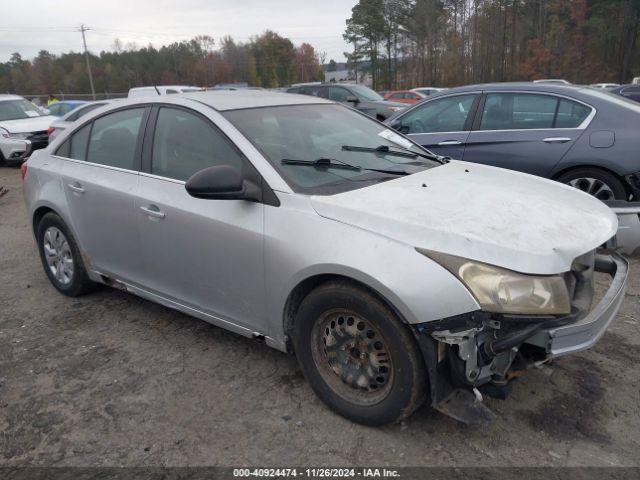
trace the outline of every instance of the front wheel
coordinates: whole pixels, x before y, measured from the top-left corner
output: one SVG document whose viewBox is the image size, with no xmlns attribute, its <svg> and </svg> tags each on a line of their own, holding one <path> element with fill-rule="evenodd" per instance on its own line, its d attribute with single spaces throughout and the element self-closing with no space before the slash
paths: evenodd
<svg viewBox="0 0 640 480">
<path fill-rule="evenodd" d="M 370 425 L 381 425 L 405 419 L 422 404 L 426 397 L 427 381 L 423 360 L 417 345 L 408 329 L 386 305 L 368 291 L 345 282 L 330 282 L 319 287 L 308 295 L 303 301 L 296 316 L 293 334 L 294 349 L 303 372 L 318 396 L 331 408 L 340 414 L 359 423 Z"/>
</svg>

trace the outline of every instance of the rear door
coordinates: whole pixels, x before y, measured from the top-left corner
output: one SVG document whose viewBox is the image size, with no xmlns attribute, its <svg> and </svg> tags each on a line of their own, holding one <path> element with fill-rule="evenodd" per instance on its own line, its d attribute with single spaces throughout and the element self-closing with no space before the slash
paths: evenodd
<svg viewBox="0 0 640 480">
<path fill-rule="evenodd" d="M 436 154 L 451 157 L 455 159 L 462 159 L 472 123 L 474 113 L 480 98 L 480 92 L 457 94 L 426 101 L 413 108 L 392 123 L 392 127 L 407 135 L 414 141 Z"/>
<path fill-rule="evenodd" d="M 124 280 L 137 281 L 139 271 L 139 248 L 134 203 L 138 180 L 143 131 L 149 109 L 138 106 L 112 112 L 99 117 L 76 132 L 62 145 L 57 154 L 67 158 L 63 173 L 64 188 L 70 211 L 72 224 L 84 252 L 89 259 L 92 269 Z"/>
<path fill-rule="evenodd" d="M 486 94 L 477 116 L 473 129 L 468 137 L 463 159 L 467 161 L 511 169 L 540 176 L 548 176 L 556 165 L 581 135 L 592 117 L 593 108 L 582 103 L 563 97 L 551 94 L 527 92 L 493 92 Z"/>
</svg>

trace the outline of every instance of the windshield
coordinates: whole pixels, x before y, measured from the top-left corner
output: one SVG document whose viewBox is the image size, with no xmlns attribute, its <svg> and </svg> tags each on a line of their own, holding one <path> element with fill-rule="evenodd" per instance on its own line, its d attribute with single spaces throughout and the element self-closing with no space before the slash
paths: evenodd
<svg viewBox="0 0 640 480">
<path fill-rule="evenodd" d="M 362 85 L 349 85 L 349 90 L 358 96 L 360 100 L 373 101 L 384 101 L 384 98 L 378 94 L 378 93 L 367 87 Z"/>
<path fill-rule="evenodd" d="M 30 102 L 24 99 L 17 100 L 0 101 L 0 121 L 14 120 L 30 118 L 44 116 L 36 106 Z"/>
<path fill-rule="evenodd" d="M 414 171 L 437 166 L 438 162 L 419 157 L 408 158 L 405 148 L 422 154 L 426 151 L 395 132 L 364 116 L 340 105 L 328 104 L 324 105 L 302 105 L 247 109 L 223 112 L 224 116 L 231 122 L 263 153 L 294 191 L 309 194 L 331 194 L 354 189 L 398 177 L 384 173 L 367 171 L 364 169 L 390 170 L 408 168 Z M 320 159 L 328 159 L 358 167 L 363 170 L 336 168 L 317 168 L 307 165 L 291 164 L 282 160 L 300 160 L 311 162 Z M 345 149 L 344 147 L 354 146 L 375 149 L 382 146 L 390 147 L 376 152 Z M 405 156 L 398 156 L 396 152 L 403 152 Z"/>
</svg>

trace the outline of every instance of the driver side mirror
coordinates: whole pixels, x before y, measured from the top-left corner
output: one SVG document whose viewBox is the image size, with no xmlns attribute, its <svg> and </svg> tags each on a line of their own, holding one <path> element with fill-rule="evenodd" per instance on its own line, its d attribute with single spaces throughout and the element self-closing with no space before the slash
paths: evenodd
<svg viewBox="0 0 640 480">
<path fill-rule="evenodd" d="M 226 200 L 239 199 L 258 202 L 262 200 L 261 189 L 252 182 L 243 178 L 242 174 L 236 169 L 228 165 L 220 165 L 206 168 L 193 174 L 186 182 L 185 188 L 190 195 L 196 198 L 218 200 Z"/>
<path fill-rule="evenodd" d="M 353 96 L 355 95 L 351 95 L 347 97 L 346 100 L 347 103 L 352 103 L 357 104 L 360 102 L 358 98 L 359 97 Z"/>
</svg>

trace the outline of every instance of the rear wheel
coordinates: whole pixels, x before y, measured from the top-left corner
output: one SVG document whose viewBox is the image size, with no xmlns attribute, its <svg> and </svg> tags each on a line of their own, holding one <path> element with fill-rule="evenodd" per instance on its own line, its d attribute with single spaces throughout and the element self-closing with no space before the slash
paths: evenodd
<svg viewBox="0 0 640 480">
<path fill-rule="evenodd" d="M 380 425 L 400 420 L 410 415 L 422 404 L 426 396 L 427 382 L 423 361 L 419 349 L 407 327 L 401 323 L 393 312 L 368 291 L 345 282 L 331 282 L 321 286 L 309 294 L 303 301 L 296 316 L 293 335 L 294 348 L 302 370 L 317 395 L 331 408 L 342 415 L 357 422 L 370 425 Z"/>
<path fill-rule="evenodd" d="M 1 151 L 0 152 L 0 167 L 2 166 L 6 166 L 7 164 L 5 159 Z"/>
<path fill-rule="evenodd" d="M 567 184 L 592 195 L 597 198 L 603 201 L 612 200 L 627 200 L 627 195 L 624 186 L 620 180 L 614 175 L 606 171 L 593 168 L 580 168 L 562 174 L 558 179 L 559 182 Z"/>
<path fill-rule="evenodd" d="M 79 296 L 92 290 L 97 285 L 89 279 L 81 257 L 79 249 L 70 231 L 60 217 L 53 213 L 47 213 L 38 224 L 36 234 L 40 256 L 46 274 L 55 288 L 62 293 L 71 297 Z"/>
</svg>

